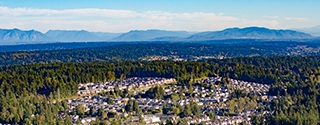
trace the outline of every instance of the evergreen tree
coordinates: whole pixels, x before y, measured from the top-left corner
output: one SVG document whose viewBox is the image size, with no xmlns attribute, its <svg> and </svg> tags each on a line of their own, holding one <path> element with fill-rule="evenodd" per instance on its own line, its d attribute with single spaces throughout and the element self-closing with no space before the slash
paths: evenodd
<svg viewBox="0 0 320 125">
<path fill-rule="evenodd" d="M 85 113 L 83 105 L 80 105 L 76 106 L 76 114 L 80 116 L 82 119 L 84 117 Z"/>
</svg>

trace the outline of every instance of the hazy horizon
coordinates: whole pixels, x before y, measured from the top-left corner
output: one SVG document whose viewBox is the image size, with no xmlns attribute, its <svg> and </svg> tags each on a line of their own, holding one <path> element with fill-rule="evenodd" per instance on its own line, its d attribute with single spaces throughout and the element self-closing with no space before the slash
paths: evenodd
<svg viewBox="0 0 320 125">
<path fill-rule="evenodd" d="M 251 1 L 247 0 L 239 1 L 215 1 L 210 0 L 188 1 L 183 0 L 169 1 L 133 1 L 129 0 L 113 1 L 96 0 L 94 1 L 82 1 L 70 0 L 66 1 L 58 0 L 52 1 L 30 0 L 26 1 L 20 0 L 10 1 L 12 0 L 0 0 L 0 17 L 1 15 L 0 26 L 1 29 L 10 29 L 17 28 L 23 30 L 29 30 L 33 29 L 44 33 L 50 30 L 86 30 L 92 32 L 100 32 L 123 33 L 132 30 L 143 30 L 154 29 L 174 31 L 187 31 L 191 32 L 214 31 L 237 27 L 241 28 L 253 26 L 270 28 L 271 29 L 282 29 L 305 28 L 318 26 L 320 21 L 320 16 L 315 15 L 317 12 L 317 8 L 320 4 L 320 1 L 314 0 L 305 1 L 293 0 L 287 0 L 279 1 L 275 0 L 263 1 Z"/>
<path fill-rule="evenodd" d="M 255 27 L 266 28 L 272 30 L 296 30 L 291 28 L 290 29 L 278 28 L 279 29 L 275 28 L 271 28 L 260 26 L 245 26 L 243 27 L 226 27 L 225 29 L 217 30 L 212 30 L 196 31 L 180 30 L 174 30 L 158 29 L 142 29 L 136 30 L 138 29 L 132 29 L 128 31 L 122 32 L 118 32 L 102 31 L 91 31 L 84 29 L 72 30 L 74 29 L 50 29 L 47 31 L 43 32 L 36 29 L 22 29 L 17 27 L 13 28 L 1 28 L 0 26 L 0 31 L 1 29 L 4 30 L 10 30 L 17 29 L 23 31 L 29 31 L 33 30 L 38 31 L 44 34 L 51 30 L 52 31 L 68 31 L 66 32 L 70 31 L 71 32 L 86 31 L 94 33 L 108 33 L 121 34 L 126 33 L 132 31 L 147 31 L 151 30 L 168 31 L 175 31 L 179 32 L 179 31 L 183 32 L 196 33 L 204 32 L 219 31 L 225 30 L 231 28 L 240 28 L 240 29 L 244 28 Z M 319 26 L 314 26 L 317 27 Z"/>
</svg>

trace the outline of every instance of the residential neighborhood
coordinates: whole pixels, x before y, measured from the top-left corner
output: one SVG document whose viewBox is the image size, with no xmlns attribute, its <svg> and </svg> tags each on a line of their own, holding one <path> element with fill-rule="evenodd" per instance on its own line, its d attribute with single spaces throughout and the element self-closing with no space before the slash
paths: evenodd
<svg viewBox="0 0 320 125">
<path fill-rule="evenodd" d="M 167 84 L 171 83 L 175 83 L 176 81 L 175 79 L 171 78 L 170 79 L 154 77 L 155 78 L 149 77 L 144 78 L 132 77 L 134 78 L 129 78 L 124 80 L 118 81 L 105 82 L 93 83 L 79 84 L 78 86 L 79 88 L 78 95 L 82 95 L 95 94 L 106 91 L 113 91 L 116 85 L 120 90 L 129 89 L 144 89 L 149 88 L 155 86 Z"/>
<path fill-rule="evenodd" d="M 176 53 L 172 53 L 172 55 L 164 56 L 149 56 L 140 58 L 140 60 L 145 61 L 157 61 L 164 60 L 181 61 L 197 61 L 201 60 L 216 59 L 223 59 L 228 57 L 226 57 L 221 55 L 213 56 L 180 56 L 182 55 L 178 56 Z"/>
<path fill-rule="evenodd" d="M 80 84 L 79 85 L 78 98 L 70 98 L 65 100 L 69 108 L 68 112 L 74 112 L 81 105 L 85 112 L 90 112 L 95 114 L 101 109 L 109 114 L 114 114 L 123 119 L 125 119 L 123 124 L 144 123 L 143 124 L 165 124 L 169 119 L 173 122 L 186 121 L 187 124 L 200 124 L 204 123 L 210 125 L 216 125 L 214 124 L 225 125 L 245 123 L 250 124 L 250 122 L 252 115 L 266 115 L 272 113 L 267 110 L 258 110 L 260 105 L 269 105 L 265 102 L 270 102 L 270 99 L 276 99 L 276 97 L 269 97 L 267 93 L 270 87 L 269 85 L 232 79 L 227 79 L 227 85 L 220 84 L 224 78 L 220 77 L 211 77 L 194 80 L 194 84 L 191 88 L 186 86 L 178 86 L 175 78 L 143 77 L 134 77 L 116 81 Z M 242 91 L 257 96 L 255 100 L 251 100 L 247 97 L 242 97 L 237 101 L 246 100 L 246 106 L 242 109 L 233 109 L 231 101 L 234 101 L 234 97 L 231 97 L 234 91 Z M 199 107 L 199 116 L 183 116 L 177 107 L 181 107 L 181 110 L 190 105 L 194 105 Z M 73 115 L 69 115 L 74 123 L 89 124 L 96 120 L 96 117 L 88 117 L 80 116 L 76 113 Z M 163 98 L 150 98 L 149 93 L 149 89 L 160 87 L 163 91 Z M 106 96 L 106 93 L 116 93 L 116 91 L 120 91 L 130 93 L 130 96 L 116 95 L 118 96 Z M 136 103 L 138 108 L 136 112 L 128 109 L 128 106 L 130 102 Z M 233 102 L 236 104 L 240 104 L 242 102 Z M 171 108 L 173 110 L 164 111 Z M 107 116 L 111 118 L 115 116 Z M 234 106 L 238 108 L 243 108 L 241 107 Z M 260 99 L 259 103 L 256 102 Z M 178 97 L 177 95 L 182 95 Z"/>
</svg>

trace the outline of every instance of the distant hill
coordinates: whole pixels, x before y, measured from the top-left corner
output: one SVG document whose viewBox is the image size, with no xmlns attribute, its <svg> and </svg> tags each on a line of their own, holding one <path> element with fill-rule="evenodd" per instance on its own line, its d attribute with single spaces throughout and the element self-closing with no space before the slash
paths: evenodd
<svg viewBox="0 0 320 125">
<path fill-rule="evenodd" d="M 191 33 L 184 31 L 175 31 L 157 30 L 132 30 L 132 31 L 125 33 L 113 39 L 115 41 L 141 41 L 156 40 L 160 40 L 162 38 L 166 38 L 167 41 L 170 38 L 175 38 L 179 37 L 184 38 L 189 36 L 193 33 Z"/>
<path fill-rule="evenodd" d="M 123 33 L 116 33 L 102 32 L 89 32 L 93 34 L 94 34 L 94 35 L 99 37 L 105 40 L 109 40 L 108 41 L 113 39 L 114 38 L 115 38 L 121 35 Z"/>
<path fill-rule="evenodd" d="M 0 44 L 2 45 L 7 44 L 5 45 L 20 44 L 25 44 L 36 43 L 40 43 L 54 41 L 54 40 L 48 37 L 42 33 L 38 31 L 32 30 L 25 31 L 18 29 L 0 29 Z"/>
<path fill-rule="evenodd" d="M 91 32 L 83 30 L 49 30 L 49 31 L 44 34 L 54 39 L 61 42 L 89 42 L 102 41 L 106 41 L 110 40 L 115 37 L 121 34 L 113 33 L 95 32 Z"/>
<path fill-rule="evenodd" d="M 295 29 L 295 30 L 303 32 L 310 34 L 314 36 L 320 36 L 320 25 L 318 25 L 318 26 L 306 28 Z"/>
<path fill-rule="evenodd" d="M 246 28 L 230 28 L 220 31 L 215 31 L 203 32 L 195 34 L 187 38 L 187 39 L 192 40 L 202 40 L 221 39 L 303 39 L 314 38 L 309 34 L 292 30 L 277 30 L 269 29 L 261 27 L 248 27 Z"/>
</svg>

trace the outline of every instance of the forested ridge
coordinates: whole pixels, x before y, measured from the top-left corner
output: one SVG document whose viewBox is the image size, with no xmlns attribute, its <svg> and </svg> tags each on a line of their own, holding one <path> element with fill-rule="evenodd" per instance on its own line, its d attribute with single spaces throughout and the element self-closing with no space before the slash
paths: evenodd
<svg viewBox="0 0 320 125">
<path fill-rule="evenodd" d="M 320 102 L 320 57 L 296 57 L 286 56 L 284 57 L 243 57 L 220 60 L 194 61 L 181 62 L 165 61 L 155 61 L 151 62 L 143 61 L 126 61 L 104 62 L 90 62 L 74 63 L 76 62 L 61 63 L 57 62 L 48 64 L 44 63 L 38 63 L 27 65 L 18 65 L 4 66 L 0 68 L 0 123 L 6 123 L 29 124 L 69 124 L 71 120 L 67 118 L 63 119 L 57 116 L 57 112 L 65 111 L 67 107 L 64 101 L 57 103 L 50 102 L 57 97 L 57 89 L 59 89 L 61 97 L 69 97 L 76 94 L 79 83 L 98 82 L 119 79 L 123 79 L 127 77 L 146 77 L 144 76 L 157 77 L 176 78 L 181 86 L 189 83 L 191 74 L 198 78 L 206 76 L 218 76 L 262 83 L 271 85 L 269 94 L 277 96 L 282 99 L 273 102 L 270 107 L 276 112 L 267 120 L 267 124 L 317 124 L 320 118 L 319 114 L 320 110 L 319 106 Z M 258 120 L 254 122 L 262 122 Z"/>
<path fill-rule="evenodd" d="M 0 65 L 5 66 L 3 65 L 42 63 L 63 62 L 81 62 L 104 61 L 138 60 L 145 57 L 152 56 L 176 56 L 188 60 L 192 57 L 209 56 L 229 58 L 237 57 L 268 56 L 285 56 L 289 55 L 296 56 L 318 56 L 320 42 L 293 42 L 289 41 L 285 42 L 265 41 L 259 42 L 251 40 L 227 40 L 223 41 L 210 41 L 195 43 L 126 43 L 128 44 L 122 43 L 121 45 L 110 43 L 102 43 L 101 42 L 101 47 L 96 47 L 100 44 L 93 44 L 90 49 L 90 44 L 86 45 L 73 43 L 69 46 L 88 46 L 89 48 L 68 49 L 54 50 L 29 51 L 7 52 L 0 52 Z M 18 48 L 23 48 L 23 46 L 18 46 Z M 47 44 L 42 46 L 47 47 Z M 27 49 L 29 47 L 25 45 Z"/>
</svg>

